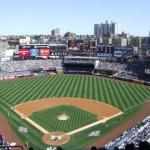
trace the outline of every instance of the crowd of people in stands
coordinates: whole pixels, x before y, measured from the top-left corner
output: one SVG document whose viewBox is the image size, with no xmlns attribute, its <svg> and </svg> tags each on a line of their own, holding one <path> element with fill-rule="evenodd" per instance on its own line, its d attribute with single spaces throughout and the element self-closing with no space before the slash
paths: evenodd
<svg viewBox="0 0 150 150">
<path fill-rule="evenodd" d="M 135 63 L 131 64 L 124 63 L 110 62 L 101 61 L 97 60 L 95 64 L 95 69 L 94 73 L 102 75 L 101 74 L 101 72 L 104 70 L 109 71 L 107 70 L 112 71 L 114 71 L 112 75 L 114 77 L 122 79 L 133 80 L 141 80 L 149 82 L 150 80 L 150 78 L 144 76 L 144 72 L 145 73 L 149 74 L 149 69 L 144 67 L 144 64 L 140 64 L 140 65 Z M 145 70 L 143 69 L 145 68 Z"/>
<path fill-rule="evenodd" d="M 125 131 L 116 139 L 106 144 L 104 148 L 97 148 L 94 146 L 90 149 L 93 150 L 150 150 L 150 116 L 149 116 L 143 120 L 144 121 L 139 122 L 134 126 L 127 131 Z"/>
<path fill-rule="evenodd" d="M 30 70 L 35 69 L 41 68 L 44 69 L 55 68 L 58 70 L 62 70 L 62 60 L 44 59 L 40 59 L 36 60 L 26 60 L 18 61 L 14 60 L 12 61 L 0 62 L 0 80 L 6 79 L 10 79 L 17 78 L 21 76 L 29 76 L 31 75 Z M 109 70 L 114 71 L 112 75 L 114 77 L 123 79 L 136 80 L 141 80 L 150 81 L 150 79 L 146 78 L 145 80 L 144 76 L 142 79 L 140 75 L 139 77 L 139 73 L 135 73 L 134 69 L 135 70 L 140 67 L 138 67 L 135 65 L 131 65 L 130 67 L 125 63 L 110 62 L 102 61 L 97 60 L 96 62 L 95 60 L 95 69 L 94 73 L 98 75 L 99 75 L 102 73 L 99 71 L 104 70 Z M 94 63 L 94 61 L 92 60 L 83 60 L 81 61 L 79 60 L 80 63 Z M 78 63 L 78 61 L 77 60 L 67 59 L 67 60 L 63 62 L 70 63 L 74 63 L 74 62 Z M 149 73 L 149 69 L 145 70 Z M 133 66 L 135 67 L 132 67 Z M 142 73 L 140 74 L 141 75 Z"/>
<path fill-rule="evenodd" d="M 12 72 L 0 71 L 0 80 L 7 79 L 13 79 L 25 76 L 31 76 L 31 72 L 29 71 L 24 71 Z"/>
<path fill-rule="evenodd" d="M 141 141 L 138 143 L 138 147 L 135 146 L 134 143 L 126 144 L 124 149 L 119 148 L 116 146 L 112 149 L 115 150 L 150 150 L 150 146 L 149 142 L 145 141 Z M 106 147 L 98 148 L 94 146 L 90 149 L 93 150 L 110 150 L 105 148 Z"/>
<path fill-rule="evenodd" d="M 133 80 L 138 80 L 140 78 L 136 75 L 134 75 L 134 74 L 127 71 L 123 71 L 125 72 L 120 72 L 114 76 L 116 77 L 123 78 Z"/>
<path fill-rule="evenodd" d="M 96 69 L 109 70 L 119 71 L 120 72 L 125 70 L 126 68 L 126 64 L 117 63 L 111 62 L 107 62 L 101 61 L 96 65 Z"/>
<path fill-rule="evenodd" d="M 56 60 L 44 59 L 46 60 L 40 59 L 42 60 L 27 60 L 17 61 L 13 60 L 13 61 L 0 62 L 0 67 L 2 71 L 10 72 L 14 72 L 21 71 L 29 70 L 37 68 L 56 68 L 61 66 L 61 60 Z"/>
<path fill-rule="evenodd" d="M 40 68 L 44 70 L 53 69 L 55 68 L 59 70 L 60 68 L 61 70 L 61 62 L 62 64 L 61 60 L 51 60 L 48 59 L 44 60 L 27 60 L 17 61 L 13 60 L 15 61 L 0 62 L 0 80 L 7 79 L 11 79 L 27 76 L 31 76 L 31 71 L 29 70 L 36 69 Z"/>
<path fill-rule="evenodd" d="M 1 150 L 10 150 L 9 145 L 10 147 L 11 143 L 8 143 L 8 142 L 5 138 L 1 130 L 0 133 L 0 147 L 4 146 L 7 146 Z M 0 148 L 0 149 L 1 149 L 2 148 Z"/>
</svg>

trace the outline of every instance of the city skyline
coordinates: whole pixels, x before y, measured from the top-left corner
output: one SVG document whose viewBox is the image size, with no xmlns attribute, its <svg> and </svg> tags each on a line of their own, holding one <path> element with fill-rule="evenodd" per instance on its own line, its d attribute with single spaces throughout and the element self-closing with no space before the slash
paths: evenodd
<svg viewBox="0 0 150 150">
<path fill-rule="evenodd" d="M 40 1 L 30 0 L 22 1 L 18 0 L 14 0 L 11 2 L 8 0 L 4 0 L 6 1 L 1 1 L 0 10 L 0 35 L 17 35 L 30 34 L 28 35 L 37 34 L 51 34 L 51 30 L 55 28 L 60 28 L 60 33 L 63 34 L 68 31 L 73 32 L 77 34 L 94 34 L 93 29 L 94 24 L 100 24 L 101 22 L 105 22 L 105 20 L 112 21 L 118 23 L 122 25 L 124 30 L 123 31 L 132 35 L 141 36 L 148 36 L 150 29 L 150 21 L 147 17 L 148 14 L 150 14 L 149 5 L 150 5 L 150 1 L 146 0 L 141 1 L 131 0 L 133 1 L 127 0 L 126 1 L 114 0 L 115 1 L 109 0 L 106 1 L 102 0 L 91 0 L 87 1 L 75 0 L 69 1 L 71 0 L 61 0 L 63 1 L 55 0 L 56 1 L 48 0 L 38 0 Z"/>
</svg>

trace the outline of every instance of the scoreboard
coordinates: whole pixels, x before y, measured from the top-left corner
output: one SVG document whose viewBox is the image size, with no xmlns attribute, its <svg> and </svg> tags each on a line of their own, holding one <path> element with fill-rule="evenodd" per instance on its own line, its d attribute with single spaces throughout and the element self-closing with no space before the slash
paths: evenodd
<svg viewBox="0 0 150 150">
<path fill-rule="evenodd" d="M 57 51 L 55 47 L 55 50 L 53 49 L 52 48 L 50 45 L 22 45 L 24 46 L 19 46 L 19 57 L 22 58 L 35 57 L 39 57 L 39 56 L 43 57 L 56 56 L 67 56 L 68 54 L 64 49 Z"/>
</svg>

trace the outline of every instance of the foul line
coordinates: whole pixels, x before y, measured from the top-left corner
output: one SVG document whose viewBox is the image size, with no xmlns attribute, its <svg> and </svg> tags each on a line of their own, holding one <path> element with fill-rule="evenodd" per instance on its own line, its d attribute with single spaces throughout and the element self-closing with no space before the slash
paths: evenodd
<svg viewBox="0 0 150 150">
<path fill-rule="evenodd" d="M 112 117 L 108 117 L 103 119 L 90 124 L 77 129 L 67 133 L 65 134 L 72 135 L 74 134 L 82 131 L 92 127 L 101 123 L 104 123 L 109 120 L 123 114 L 123 112 L 120 112 L 116 114 L 111 116 Z"/>
<path fill-rule="evenodd" d="M 17 113 L 21 118 L 25 120 L 36 128 L 42 132 L 42 133 L 47 134 L 50 132 L 48 131 L 33 121 L 29 118 L 25 116 L 25 115 L 21 113 L 13 107 L 11 109 Z"/>
<path fill-rule="evenodd" d="M 85 130 L 101 123 L 105 123 L 109 120 L 118 116 L 119 116 L 123 114 L 123 112 L 120 112 L 116 114 L 111 116 L 95 122 L 82 127 L 74 130 L 67 133 L 65 134 L 69 135 L 69 136 Z M 20 117 L 28 122 L 43 133 L 46 134 L 47 134 L 50 132 L 48 131 L 33 121 L 29 118 L 25 116 L 25 115 L 21 113 L 13 107 L 11 109 L 16 112 L 19 116 L 22 116 Z"/>
</svg>

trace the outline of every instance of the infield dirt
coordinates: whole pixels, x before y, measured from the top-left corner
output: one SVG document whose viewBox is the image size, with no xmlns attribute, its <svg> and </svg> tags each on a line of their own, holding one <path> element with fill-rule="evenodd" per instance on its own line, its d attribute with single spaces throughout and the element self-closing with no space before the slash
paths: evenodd
<svg viewBox="0 0 150 150">
<path fill-rule="evenodd" d="M 86 99 L 78 98 L 45 98 L 47 99 L 42 99 L 26 102 L 15 106 L 15 110 L 17 110 L 21 114 L 27 117 L 29 117 L 33 112 L 37 112 L 45 109 L 54 107 L 64 105 L 71 105 L 89 112 L 97 116 L 97 119 L 100 120 L 106 118 L 107 118 L 121 112 L 122 111 L 112 106 L 105 103 L 100 102 L 95 100 Z"/>
<path fill-rule="evenodd" d="M 69 141 L 69 136 L 73 134 L 77 133 L 94 126 L 103 122 L 103 123 L 110 119 L 120 115 L 123 113 L 122 111 L 110 105 L 94 100 L 78 98 L 68 98 L 64 97 L 66 98 L 53 98 L 41 99 L 27 102 L 17 105 L 14 107 L 13 108 L 14 111 L 31 124 L 42 132 L 44 133 L 43 139 L 42 139 L 44 143 L 52 145 L 60 145 L 65 143 Z M 34 122 L 29 118 L 28 118 L 32 113 L 51 108 L 59 106 L 63 106 L 61 105 L 71 105 L 81 109 L 89 112 L 95 115 L 96 115 L 98 121 L 92 123 L 82 127 L 66 133 L 67 136 L 63 136 L 68 138 L 63 138 L 61 141 L 56 143 L 52 140 L 50 140 L 49 136 L 53 134 L 53 132 L 49 132 Z M 59 132 L 54 132 L 57 133 L 59 136 Z"/>
</svg>

